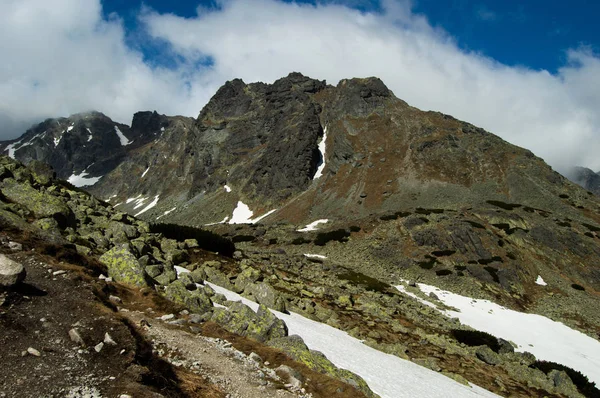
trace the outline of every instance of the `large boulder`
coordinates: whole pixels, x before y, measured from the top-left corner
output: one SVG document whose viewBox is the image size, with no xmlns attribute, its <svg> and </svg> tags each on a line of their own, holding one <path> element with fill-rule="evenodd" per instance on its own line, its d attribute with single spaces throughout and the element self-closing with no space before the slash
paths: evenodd
<svg viewBox="0 0 600 398">
<path fill-rule="evenodd" d="M 272 339 L 287 336 L 287 327 L 284 322 L 274 316 L 265 306 L 261 305 L 256 313 L 248 306 L 240 302 L 235 302 L 228 309 L 218 308 L 214 309 L 213 316 L 210 320 L 220 325 L 229 332 L 248 337 L 261 342 L 265 342 Z"/>
<path fill-rule="evenodd" d="M 99 260 L 108 267 L 108 275 L 116 281 L 140 287 L 147 286 L 145 270 L 141 266 L 138 261 L 129 248 L 129 245 L 123 244 L 124 245 L 117 246 L 103 254 Z"/>
<path fill-rule="evenodd" d="M 189 310 L 194 313 L 203 314 L 213 309 L 213 304 L 208 296 L 203 291 L 200 287 L 193 290 L 188 290 L 183 282 L 179 280 L 175 280 L 164 288 L 164 296 L 175 303 L 183 305 Z"/>
<path fill-rule="evenodd" d="M 244 293 L 251 296 L 257 302 L 264 305 L 277 311 L 284 312 L 286 311 L 286 303 L 284 298 L 271 286 L 268 283 L 263 282 L 256 284 L 248 284 L 245 289 Z"/>
<path fill-rule="evenodd" d="M 54 218 L 59 224 L 61 228 L 65 228 L 69 226 L 75 226 L 75 215 L 63 200 L 50 194 L 35 189 L 27 183 L 19 183 L 15 180 L 10 178 L 4 180 L 0 185 L 1 192 L 11 201 L 20 204 L 32 212 L 36 219 L 47 218 Z"/>
<path fill-rule="evenodd" d="M 26 272 L 22 264 L 14 261 L 2 254 L 0 254 L 0 288 L 9 288 L 16 285 L 24 280 L 26 276 Z"/>
<path fill-rule="evenodd" d="M 39 184 L 45 186 L 49 185 L 52 180 L 56 178 L 56 174 L 52 167 L 48 164 L 38 160 L 34 160 L 29 163 L 27 167 L 31 172 L 33 179 Z"/>
</svg>

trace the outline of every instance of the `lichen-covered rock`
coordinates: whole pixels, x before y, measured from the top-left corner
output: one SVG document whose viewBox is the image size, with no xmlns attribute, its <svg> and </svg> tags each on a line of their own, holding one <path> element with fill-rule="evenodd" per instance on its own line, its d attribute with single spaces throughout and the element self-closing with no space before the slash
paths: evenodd
<svg viewBox="0 0 600 398">
<path fill-rule="evenodd" d="M 475 353 L 478 359 L 490 365 L 499 365 L 502 361 L 499 355 L 486 346 L 478 347 Z"/>
<path fill-rule="evenodd" d="M 55 231 L 59 232 L 59 225 L 57 221 L 53 218 L 43 218 L 35 221 L 33 223 L 36 227 L 44 231 Z"/>
<path fill-rule="evenodd" d="M 225 288 L 225 289 L 233 291 L 239 293 L 242 291 L 236 287 L 225 274 L 209 266 L 202 267 L 206 274 L 206 279 L 215 284 Z"/>
<path fill-rule="evenodd" d="M 260 277 L 260 271 L 257 270 L 251 267 L 246 267 L 248 268 L 243 269 L 241 273 L 236 277 L 235 284 L 236 288 L 242 291 L 250 284 L 255 283 Z"/>
<path fill-rule="evenodd" d="M 274 316 L 265 306 L 260 305 L 257 314 L 249 307 L 240 302 L 235 302 L 226 309 L 220 308 L 216 308 L 213 313 L 211 320 L 232 333 L 251 338 L 261 342 L 264 342 L 274 338 L 279 338 L 287 335 L 287 327 L 284 322 Z"/>
<path fill-rule="evenodd" d="M 23 265 L 13 260 L 2 254 L 0 254 L 0 288 L 9 288 L 16 285 L 24 280 L 26 276 L 26 272 Z"/>
<path fill-rule="evenodd" d="M 208 296 L 204 294 L 202 290 L 198 289 L 191 291 L 187 289 L 183 282 L 179 280 L 176 280 L 166 286 L 163 293 L 165 297 L 174 302 L 182 305 L 192 312 L 199 314 L 205 313 L 213 309 L 213 304 Z"/>
<path fill-rule="evenodd" d="M 338 368 L 330 361 L 321 352 L 309 349 L 300 336 L 294 335 L 278 338 L 267 341 L 267 344 L 284 352 L 295 360 L 304 364 L 314 371 L 328 375 L 353 386 L 364 393 L 368 397 L 377 397 L 377 395 L 371 391 L 366 382 L 359 376 L 347 370 Z"/>
<path fill-rule="evenodd" d="M 62 229 L 68 226 L 74 226 L 75 222 L 75 216 L 71 210 L 64 201 L 50 194 L 35 189 L 30 185 L 26 183 L 19 183 L 13 179 L 5 179 L 0 185 L 1 192 L 11 201 L 19 204 L 30 210 L 37 219 L 46 218 L 54 218 L 59 224 Z"/>
<path fill-rule="evenodd" d="M 255 301 L 277 311 L 284 312 L 286 311 L 286 303 L 284 298 L 271 286 L 264 282 L 256 284 L 248 284 L 243 292 L 246 294 L 252 296 Z"/>
<path fill-rule="evenodd" d="M 124 245 L 117 246 L 102 255 L 98 260 L 107 266 L 109 276 L 113 278 L 115 281 L 142 287 L 147 285 L 145 272 L 138 262 L 136 258 L 130 250 L 128 245 L 124 244 Z"/>
<path fill-rule="evenodd" d="M 41 185 L 45 186 L 49 185 L 52 180 L 56 178 L 56 174 L 53 169 L 49 164 L 37 160 L 33 160 L 27 166 L 30 171 L 35 182 Z"/>
</svg>

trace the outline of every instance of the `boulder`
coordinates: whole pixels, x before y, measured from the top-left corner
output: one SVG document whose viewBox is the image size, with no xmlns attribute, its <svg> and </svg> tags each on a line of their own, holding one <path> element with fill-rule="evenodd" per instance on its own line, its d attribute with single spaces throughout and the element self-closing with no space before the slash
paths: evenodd
<svg viewBox="0 0 600 398">
<path fill-rule="evenodd" d="M 271 286 L 264 282 L 256 284 L 248 284 L 243 292 L 252 296 L 256 302 L 264 305 L 277 311 L 284 312 L 286 311 L 286 303 L 284 298 Z"/>
<path fill-rule="evenodd" d="M 499 365 L 502 361 L 499 355 L 492 350 L 486 346 L 482 346 L 477 348 L 475 353 L 478 359 L 479 359 L 487 364 L 492 365 Z"/>
<path fill-rule="evenodd" d="M 237 277 L 235 281 L 236 288 L 242 291 L 250 284 L 255 283 L 260 277 L 260 271 L 257 270 L 251 267 L 246 267 L 248 268 L 243 269 L 241 273 Z"/>
<path fill-rule="evenodd" d="M 176 280 L 166 286 L 163 293 L 165 297 L 175 303 L 183 305 L 193 313 L 202 314 L 207 312 L 213 309 L 213 304 L 208 296 L 203 293 L 202 289 L 198 289 L 191 291 L 187 289 L 183 282 L 179 280 Z"/>
<path fill-rule="evenodd" d="M 141 287 L 147 286 L 145 270 L 140 265 L 138 261 L 129 248 L 130 247 L 126 244 L 115 247 L 101 256 L 98 260 L 107 266 L 109 276 L 112 277 L 115 281 Z"/>
<path fill-rule="evenodd" d="M 274 316 L 265 306 L 261 305 L 256 314 L 251 308 L 240 302 L 234 302 L 227 309 L 221 308 L 215 308 L 211 320 L 220 325 L 229 332 L 248 337 L 258 341 L 263 342 L 276 338 L 287 336 L 287 328 L 284 322 Z"/>
<path fill-rule="evenodd" d="M 70 226 L 75 226 L 75 215 L 67 205 L 59 198 L 47 193 L 35 189 L 30 185 L 26 183 L 19 183 L 13 179 L 5 179 L 0 185 L 0 190 L 10 201 L 20 204 L 32 212 L 36 219 L 47 218 L 54 218 L 62 229 Z"/>
<path fill-rule="evenodd" d="M 26 276 L 26 272 L 22 264 L 12 260 L 6 256 L 0 253 L 0 287 L 9 288 L 16 285 L 24 280 Z"/>
<path fill-rule="evenodd" d="M 52 167 L 48 164 L 37 160 L 33 160 L 27 166 L 30 171 L 35 182 L 43 186 L 49 185 L 52 180 L 56 178 L 56 174 Z"/>
</svg>

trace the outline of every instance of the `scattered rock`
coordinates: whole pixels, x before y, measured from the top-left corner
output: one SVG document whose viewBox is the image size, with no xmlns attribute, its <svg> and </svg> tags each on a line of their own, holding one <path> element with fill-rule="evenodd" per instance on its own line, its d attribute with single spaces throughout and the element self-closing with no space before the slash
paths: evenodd
<svg viewBox="0 0 600 398">
<path fill-rule="evenodd" d="M 78 330 L 74 328 L 70 330 L 69 331 L 68 333 L 71 340 L 72 341 L 77 344 L 83 346 L 85 346 L 85 343 L 82 337 L 78 331 Z"/>
<path fill-rule="evenodd" d="M 478 347 L 475 353 L 478 359 L 490 365 L 499 365 L 502 361 L 499 355 L 492 350 L 486 346 Z"/>
<path fill-rule="evenodd" d="M 105 343 L 101 342 L 100 343 L 94 346 L 94 350 L 98 353 L 100 353 L 102 350 L 104 346 L 104 344 Z"/>
<path fill-rule="evenodd" d="M 40 351 L 37 350 L 37 349 L 30 347 L 27 349 L 27 353 L 33 356 L 40 357 L 41 355 Z"/>
<path fill-rule="evenodd" d="M 4 255 L 0 253 L 0 287 L 8 288 L 20 283 L 24 280 L 26 276 L 26 272 L 22 264 L 16 262 Z"/>
</svg>

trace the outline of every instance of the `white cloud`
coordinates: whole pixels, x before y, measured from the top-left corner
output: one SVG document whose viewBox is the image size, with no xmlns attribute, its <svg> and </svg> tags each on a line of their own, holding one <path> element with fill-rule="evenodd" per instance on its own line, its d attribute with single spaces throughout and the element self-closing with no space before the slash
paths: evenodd
<svg viewBox="0 0 600 398">
<path fill-rule="evenodd" d="M 485 128 L 511 142 L 530 149 L 561 171 L 577 163 L 600 170 L 600 159 L 597 155 L 600 145 L 600 95 L 600 60 L 586 49 L 573 49 L 568 54 L 569 63 L 556 74 L 506 66 L 479 54 L 462 51 L 447 34 L 430 26 L 425 17 L 412 13 L 409 1 L 383 0 L 381 13 L 362 13 L 339 4 L 299 5 L 270 0 L 222 0 L 219 9 L 198 8 L 198 17 L 186 19 L 145 9 L 140 17 L 152 39 L 168 43 L 169 51 L 186 60 L 173 69 L 153 69 L 143 62 L 142 57 L 125 46 L 122 23 L 118 19 L 102 20 L 98 1 L 57 0 L 43 10 L 21 17 L 21 26 L 10 21 L 18 19 L 14 10 L 40 7 L 49 2 L 42 0 L 4 0 L 0 6 L 0 51 L 12 60 L 13 70 L 0 64 L 0 121 L 6 113 L 21 121 L 35 109 L 36 117 L 66 114 L 89 108 L 98 109 L 126 123 L 136 110 L 155 109 L 162 113 L 195 116 L 215 90 L 227 80 L 240 76 L 246 81 L 272 81 L 295 70 L 335 85 L 341 78 L 378 76 L 401 98 L 422 109 L 442 111 Z M 196 62 L 203 57 L 210 57 L 215 63 L 209 67 L 198 67 Z M 40 85 L 34 89 L 32 81 L 39 81 Z M 70 10 L 66 14 L 52 10 Z"/>
</svg>

